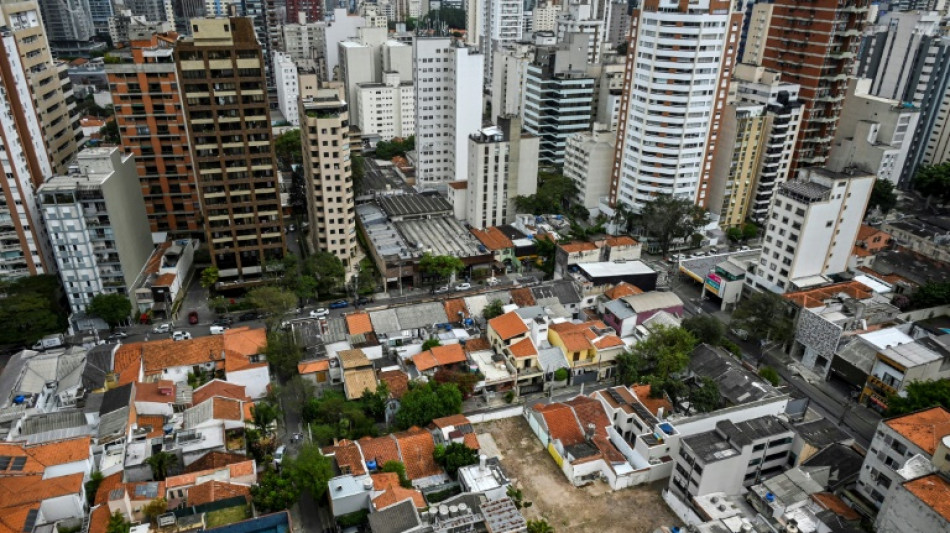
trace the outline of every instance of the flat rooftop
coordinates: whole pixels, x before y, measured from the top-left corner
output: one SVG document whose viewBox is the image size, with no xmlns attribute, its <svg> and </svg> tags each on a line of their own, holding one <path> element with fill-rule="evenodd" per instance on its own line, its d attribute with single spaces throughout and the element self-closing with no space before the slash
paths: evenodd
<svg viewBox="0 0 950 533">
<path fill-rule="evenodd" d="M 407 243 L 415 248 L 420 256 L 427 251 L 433 255 L 452 255 L 458 257 L 468 257 L 485 255 L 489 252 L 482 252 L 479 248 L 481 244 L 458 220 L 451 216 L 442 216 L 427 219 L 405 220 L 393 223 L 399 233 L 404 237 Z"/>
<path fill-rule="evenodd" d="M 582 263 L 575 265 L 593 278 L 632 275 L 653 274 L 656 272 L 646 264 L 638 260 L 633 261 Z"/>
<path fill-rule="evenodd" d="M 425 196 L 418 194 L 406 194 L 402 195 L 381 197 L 377 201 L 384 212 L 390 217 L 420 216 L 424 215 L 447 214 L 452 212 L 454 208 L 448 201 L 440 196 Z"/>
</svg>

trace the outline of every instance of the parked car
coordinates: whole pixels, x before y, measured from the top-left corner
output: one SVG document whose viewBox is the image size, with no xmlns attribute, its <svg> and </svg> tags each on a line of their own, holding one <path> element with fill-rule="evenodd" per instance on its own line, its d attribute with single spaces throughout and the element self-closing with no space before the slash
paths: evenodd
<svg viewBox="0 0 950 533">
<path fill-rule="evenodd" d="M 228 327 L 223 325 L 214 325 L 210 326 L 210 334 L 213 335 L 219 335 L 224 333 L 224 331 L 228 329 Z"/>
<path fill-rule="evenodd" d="M 199 316 L 197 310 L 191 310 L 188 315 L 188 318 L 189 324 L 193 325 L 198 324 L 199 320 Z"/>
<path fill-rule="evenodd" d="M 107 337 L 107 340 L 112 341 L 114 341 L 127 338 L 129 336 L 125 333 L 120 331 L 117 331 Z"/>
<path fill-rule="evenodd" d="M 166 323 L 162 323 L 164 324 L 157 324 L 152 330 L 153 333 L 168 333 L 170 330 L 170 325 Z"/>
<path fill-rule="evenodd" d="M 498 285 L 500 282 L 499 278 L 493 277 L 492 278 L 488 278 L 486 281 L 487 285 L 492 286 Z"/>
<path fill-rule="evenodd" d="M 436 288 L 433 292 L 436 294 L 446 293 L 449 292 L 450 288 L 449 286 L 443 286 Z"/>
<path fill-rule="evenodd" d="M 362 296 L 356 300 L 357 305 L 365 305 L 369 303 L 373 302 L 373 299 L 368 297 Z"/>
<path fill-rule="evenodd" d="M 285 446 L 281 445 L 283 446 L 278 447 L 276 451 L 274 452 L 273 459 L 275 467 L 279 467 L 281 465 L 283 457 L 285 453 Z"/>
<path fill-rule="evenodd" d="M 456 285 L 455 288 L 456 291 L 461 291 L 468 290 L 472 287 L 470 283 L 464 282 L 466 283 L 461 283 Z"/>
<path fill-rule="evenodd" d="M 220 317 L 214 321 L 212 325 L 225 326 L 231 326 L 233 323 L 233 319 L 229 317 Z"/>
<path fill-rule="evenodd" d="M 175 341 L 179 341 L 193 338 L 189 332 L 185 331 L 174 331 L 171 338 Z"/>
<path fill-rule="evenodd" d="M 329 308 L 332 309 L 340 309 L 345 308 L 349 306 L 349 303 L 345 300 L 339 300 L 333 302 L 329 304 Z"/>
<path fill-rule="evenodd" d="M 249 321 L 256 320 L 259 318 L 259 314 L 255 312 L 248 312 L 241 314 L 239 317 L 239 321 Z"/>
<path fill-rule="evenodd" d="M 310 318 L 321 318 L 325 317 L 329 315 L 328 309 L 324 308 L 316 308 L 318 309 L 311 310 L 309 314 Z"/>
</svg>

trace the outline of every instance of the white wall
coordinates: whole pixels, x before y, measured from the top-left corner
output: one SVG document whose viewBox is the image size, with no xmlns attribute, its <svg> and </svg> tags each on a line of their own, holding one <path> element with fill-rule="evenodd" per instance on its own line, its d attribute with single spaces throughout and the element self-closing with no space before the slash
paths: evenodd
<svg viewBox="0 0 950 533">
<path fill-rule="evenodd" d="M 72 518 L 78 518 L 84 516 L 84 499 L 82 494 L 75 494 L 58 497 L 43 500 L 40 506 L 40 510 L 44 518 L 50 522 Z"/>
<path fill-rule="evenodd" d="M 136 412 L 140 415 L 171 416 L 173 413 L 173 409 L 171 403 L 145 402 L 137 402 L 135 404 Z M 171 402 L 175 400 L 170 397 Z"/>
<path fill-rule="evenodd" d="M 43 479 L 47 479 L 69 475 L 78 473 L 82 473 L 88 478 L 92 470 L 92 457 L 79 461 L 46 467 L 43 474 Z"/>
<path fill-rule="evenodd" d="M 258 399 L 267 395 L 267 388 L 270 383 L 269 371 L 267 365 L 263 366 L 227 373 L 226 380 L 231 383 L 245 386 L 247 395 L 253 399 Z"/>
</svg>

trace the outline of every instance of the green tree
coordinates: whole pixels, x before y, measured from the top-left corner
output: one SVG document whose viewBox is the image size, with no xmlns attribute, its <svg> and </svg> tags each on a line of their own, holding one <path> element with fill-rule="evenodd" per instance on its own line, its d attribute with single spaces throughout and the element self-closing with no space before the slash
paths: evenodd
<svg viewBox="0 0 950 533">
<path fill-rule="evenodd" d="M 279 418 L 280 414 L 280 409 L 278 405 L 272 402 L 266 401 L 261 401 L 251 407 L 252 423 L 265 437 L 272 435 L 274 430 L 273 427 Z"/>
<path fill-rule="evenodd" d="M 106 294 L 98 294 L 93 297 L 86 310 L 88 314 L 99 317 L 107 323 L 112 330 L 124 321 L 128 320 L 132 310 L 132 306 L 128 297 L 124 294 L 112 293 Z"/>
<path fill-rule="evenodd" d="M 950 303 L 950 282 L 936 282 L 932 281 L 920 286 L 911 296 L 911 303 L 914 308 L 925 308 L 934 307 Z"/>
<path fill-rule="evenodd" d="M 319 298 L 324 298 L 330 295 L 336 290 L 341 287 L 345 280 L 346 271 L 344 266 L 340 259 L 333 254 L 328 252 L 317 252 L 307 258 L 304 267 L 304 271 L 305 275 L 312 276 L 316 283 L 316 290 Z"/>
<path fill-rule="evenodd" d="M 154 481 L 164 481 L 170 470 L 176 466 L 178 462 L 178 458 L 175 454 L 163 451 L 151 455 L 145 461 L 151 469 Z"/>
<path fill-rule="evenodd" d="M 536 238 L 534 241 L 538 257 L 537 262 L 538 267 L 545 275 L 548 279 L 552 276 L 555 269 L 556 263 L 555 259 L 557 246 L 555 242 L 547 238 Z"/>
<path fill-rule="evenodd" d="M 887 416 L 896 416 L 924 409 L 940 406 L 950 411 L 950 378 L 931 381 L 911 381 L 905 389 L 906 396 L 890 395 L 887 401 Z"/>
<path fill-rule="evenodd" d="M 50 334 L 65 330 L 67 326 L 58 318 L 69 315 L 64 311 L 58 317 L 51 301 L 39 294 L 23 294 L 18 291 L 0 300 L 0 319 L 4 325 L 0 330 L 0 341 L 5 344 L 24 344 L 31 345 L 44 336 Z"/>
<path fill-rule="evenodd" d="M 303 446 L 295 458 L 285 460 L 286 465 L 284 469 L 288 471 L 289 475 L 299 490 L 308 492 L 314 500 L 319 501 L 326 492 L 328 482 L 333 476 L 333 468 L 331 459 L 323 454 L 318 445 L 310 443 Z"/>
<path fill-rule="evenodd" d="M 693 203 L 690 199 L 674 197 L 670 195 L 662 194 L 657 196 L 643 207 L 641 213 L 641 219 L 645 231 L 659 246 L 662 256 L 666 257 L 675 241 L 687 239 L 708 223 L 709 215 L 705 209 Z"/>
<path fill-rule="evenodd" d="M 92 508 L 99 487 L 103 481 L 104 477 L 100 471 L 95 471 L 90 475 L 90 479 L 85 483 L 84 487 L 87 499 L 87 504 Z"/>
<path fill-rule="evenodd" d="M 415 150 L 415 140 L 414 135 L 406 138 L 395 138 L 389 141 L 381 141 L 377 143 L 375 150 L 375 157 L 379 159 L 390 160 L 395 157 L 404 157 L 408 151 Z"/>
<path fill-rule="evenodd" d="M 928 208 L 932 199 L 936 198 L 942 201 L 950 200 L 950 160 L 940 164 L 920 167 L 912 180 L 912 186 L 919 192 L 927 198 L 927 204 Z"/>
<path fill-rule="evenodd" d="M 554 373 L 554 381 L 566 381 L 570 374 L 567 368 L 558 368 Z"/>
<path fill-rule="evenodd" d="M 487 320 L 500 316 L 504 313 L 503 306 L 504 305 L 502 301 L 498 299 L 494 299 L 483 309 L 482 313 L 483 317 Z"/>
<path fill-rule="evenodd" d="M 168 504 L 166 498 L 156 498 L 141 508 L 141 512 L 150 523 L 154 524 L 158 516 L 168 511 Z"/>
<path fill-rule="evenodd" d="M 757 237 L 759 233 L 759 227 L 754 224 L 750 223 L 745 223 L 742 228 L 742 232 L 743 240 L 748 240 L 753 239 Z"/>
<path fill-rule="evenodd" d="M 619 56 L 624 57 L 627 55 L 628 49 L 629 44 L 625 41 L 623 41 L 616 47 L 616 51 L 618 55 Z"/>
<path fill-rule="evenodd" d="M 287 509 L 299 500 L 300 491 L 286 469 L 278 472 L 268 465 L 260 475 L 256 484 L 251 486 L 251 493 L 255 509 L 260 513 L 270 513 Z"/>
<path fill-rule="evenodd" d="M 360 400 L 363 410 L 377 420 L 383 420 L 385 413 L 386 405 L 389 399 L 390 394 L 388 386 L 385 381 L 380 381 L 375 392 L 365 389 Z"/>
<path fill-rule="evenodd" d="M 618 382 L 624 385 L 632 385 L 636 383 L 640 380 L 640 359 L 627 350 L 618 354 L 615 359 L 617 367 L 616 375 L 615 376 Z"/>
<path fill-rule="evenodd" d="M 542 519 L 527 520 L 527 533 L 554 533 L 554 529 L 547 521 L 542 518 Z"/>
<path fill-rule="evenodd" d="M 117 121 L 113 119 L 114 120 L 108 120 L 104 126 L 99 131 L 100 138 L 104 144 L 113 145 L 118 145 L 121 141 L 121 136 Z"/>
<path fill-rule="evenodd" d="M 200 283 L 201 287 L 208 289 L 213 287 L 219 279 L 219 269 L 214 266 L 210 266 L 202 270 L 201 274 Z"/>
<path fill-rule="evenodd" d="M 471 448 L 461 443 L 453 442 L 447 445 L 437 444 L 433 453 L 433 457 L 436 463 L 440 465 L 452 479 L 456 479 L 459 468 L 477 463 L 479 459 L 478 451 Z"/>
<path fill-rule="evenodd" d="M 575 182 L 559 173 L 539 172 L 538 179 L 537 194 L 525 196 L 516 196 L 514 200 L 515 206 L 519 213 L 528 213 L 536 215 L 553 214 L 566 214 L 570 212 L 571 203 L 577 198 L 578 190 Z"/>
<path fill-rule="evenodd" d="M 386 461 L 382 466 L 381 471 L 387 473 L 396 473 L 399 479 L 400 485 L 405 488 L 412 488 L 412 482 L 407 478 L 405 467 L 402 462 L 394 460 Z"/>
<path fill-rule="evenodd" d="M 507 497 L 511 499 L 518 510 L 530 508 L 533 504 L 533 502 L 525 500 L 524 495 L 521 489 L 516 489 L 513 485 L 509 485 L 506 491 Z"/>
<path fill-rule="evenodd" d="M 310 425 L 315 440 L 321 444 L 332 444 L 334 439 L 345 439 L 355 440 L 365 436 L 374 436 L 378 433 L 374 417 L 377 415 L 372 405 L 359 402 L 347 401 L 341 392 L 332 391 L 325 391 L 322 398 L 310 398 L 304 405 L 301 415 L 304 421 Z M 384 390 L 387 399 L 389 392 Z M 379 388 L 376 393 L 381 393 Z"/>
<path fill-rule="evenodd" d="M 756 340 L 766 339 L 779 342 L 785 342 L 791 339 L 794 329 L 792 322 L 787 316 L 785 303 L 782 297 L 769 291 L 753 292 L 753 293 L 739 303 L 733 314 L 731 325 L 733 329 L 743 330 Z"/>
<path fill-rule="evenodd" d="M 106 533 L 129 533 L 131 525 L 125 518 L 123 514 L 118 509 L 110 515 L 107 525 Z"/>
<path fill-rule="evenodd" d="M 421 349 L 424 351 L 429 350 L 434 347 L 441 346 L 439 339 L 434 338 L 430 338 L 423 342 Z"/>
<path fill-rule="evenodd" d="M 283 316 L 297 306 L 297 299 L 296 295 L 289 291 L 278 287 L 270 286 L 261 286 L 251 289 L 247 294 L 247 301 L 254 307 L 268 315 L 266 321 L 270 331 L 279 323 Z"/>
<path fill-rule="evenodd" d="M 458 257 L 445 255 L 441 256 L 435 256 L 425 252 L 419 261 L 418 266 L 420 272 L 430 279 L 433 284 L 439 281 L 449 279 L 454 275 L 464 270 L 465 266 L 463 262 Z"/>
<path fill-rule="evenodd" d="M 688 364 L 690 354 L 696 343 L 696 339 L 684 328 L 659 325 L 652 328 L 648 337 L 631 348 L 632 355 L 638 359 L 639 373 L 643 375 L 648 375 L 664 380 L 668 379 L 671 375 L 683 371 Z"/>
<path fill-rule="evenodd" d="M 894 185 L 891 181 L 884 179 L 877 179 L 874 184 L 867 207 L 866 214 L 875 208 L 879 208 L 882 213 L 886 215 L 891 210 L 896 207 L 898 200 Z"/>
<path fill-rule="evenodd" d="M 395 416 L 395 425 L 401 429 L 407 429 L 413 426 L 426 427 L 433 419 L 460 413 L 462 404 L 463 396 L 456 384 L 449 383 L 441 384 L 428 382 L 421 384 L 412 384 L 401 400 L 400 407 Z"/>
<path fill-rule="evenodd" d="M 712 379 L 703 375 L 700 379 L 698 384 L 690 389 L 688 395 L 691 407 L 695 412 L 706 413 L 719 409 L 721 397 L 718 384 Z"/>
<path fill-rule="evenodd" d="M 268 362 L 275 372 L 284 379 L 288 379 L 296 373 L 298 363 L 302 360 L 303 354 L 303 348 L 298 345 L 291 331 L 283 331 L 277 330 L 268 332 L 267 337 L 267 344 L 265 348 L 265 352 Z"/>
<path fill-rule="evenodd" d="M 302 146 L 301 133 L 300 129 L 293 129 L 281 134 L 277 136 L 274 142 L 275 153 L 283 171 L 290 170 L 292 166 L 302 164 L 303 151 Z"/>
<path fill-rule="evenodd" d="M 698 342 L 714 345 L 719 345 L 725 333 L 725 326 L 717 319 L 713 316 L 708 314 L 691 315 L 682 321 L 682 327 L 695 337 Z"/>
<path fill-rule="evenodd" d="M 780 381 L 780 377 L 776 370 L 768 366 L 764 366 L 759 369 L 758 375 L 769 382 L 774 386 L 778 385 Z"/>
<path fill-rule="evenodd" d="M 737 243 L 742 242 L 744 238 L 742 228 L 738 227 L 731 227 L 726 230 L 726 234 L 729 240 Z"/>
</svg>

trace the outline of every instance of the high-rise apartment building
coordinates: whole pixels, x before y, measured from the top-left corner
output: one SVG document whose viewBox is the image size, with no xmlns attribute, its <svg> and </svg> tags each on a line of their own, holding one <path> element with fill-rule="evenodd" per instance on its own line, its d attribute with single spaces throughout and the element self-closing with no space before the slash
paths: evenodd
<svg viewBox="0 0 950 533">
<path fill-rule="evenodd" d="M 616 132 L 596 123 L 592 131 L 577 133 L 567 138 L 563 171 L 564 176 L 572 180 L 577 187 L 578 195 L 573 201 L 591 211 L 597 209 L 601 202 L 609 193 L 612 166 L 611 163 L 616 142 Z"/>
<path fill-rule="evenodd" d="M 179 89 L 180 81 L 174 58 L 174 49 L 179 37 L 177 33 L 134 35 L 130 42 L 131 62 L 109 64 L 106 69 L 112 91 L 113 103 L 123 151 L 134 154 L 137 171 L 150 229 L 158 240 L 164 240 L 164 234 L 190 235 L 202 232 L 201 211 L 195 174 Z"/>
<path fill-rule="evenodd" d="M 43 139 L 42 123 L 32 98 L 30 85 L 27 81 L 25 67 L 18 52 L 16 33 L 18 26 L 0 29 L 0 135 L 3 141 L 0 145 L 0 226 L 0 277 L 8 278 L 56 272 L 47 236 L 33 191 L 54 173 Z M 21 28 L 41 25 L 39 15 L 34 3 L 33 9 L 20 12 L 24 18 L 13 17 L 8 19 Z"/>
<path fill-rule="evenodd" d="M 261 281 L 267 262 L 283 257 L 285 249 L 278 180 L 262 55 L 252 23 L 248 18 L 193 19 L 191 37 L 178 42 L 174 50 L 194 166 L 196 171 L 205 232 L 213 263 L 219 270 L 219 286 L 227 288 Z"/>
<path fill-rule="evenodd" d="M 525 43 L 496 43 L 491 56 L 493 77 L 491 81 L 492 87 L 490 94 L 491 111 L 500 115 L 521 114 L 524 91 L 524 82 L 528 65 L 535 59 L 535 46 Z"/>
<path fill-rule="evenodd" d="M 714 154 L 712 174 L 709 189 L 709 199 L 707 207 L 722 228 L 741 227 L 745 222 L 754 196 L 757 174 L 764 151 L 764 141 L 767 136 L 769 121 L 764 105 L 732 101 L 723 107 L 719 134 L 722 138 Z"/>
<path fill-rule="evenodd" d="M 562 4 L 551 0 L 547 0 L 536 4 L 533 9 L 532 14 L 532 30 L 535 32 L 555 32 L 557 29 L 557 20 L 563 8 Z"/>
<path fill-rule="evenodd" d="M 341 78 L 346 86 L 346 101 L 352 104 L 349 109 L 351 123 L 356 124 L 364 123 L 360 114 L 360 107 L 356 104 L 359 98 L 359 86 L 363 84 L 382 84 L 390 72 L 397 74 L 402 81 L 412 82 L 412 46 L 393 39 L 389 39 L 388 32 L 385 28 L 362 27 L 357 29 L 354 38 L 339 43 L 340 67 Z M 381 133 L 376 131 L 360 130 L 364 133 Z"/>
<path fill-rule="evenodd" d="M 106 49 L 105 43 L 92 42 L 92 37 L 96 36 L 96 31 L 92 16 L 89 0 L 38 0 L 50 47 L 58 54 L 66 56 L 72 55 L 87 56 L 94 51 Z"/>
<path fill-rule="evenodd" d="M 481 106 L 483 87 L 484 56 L 471 48 L 461 46 L 450 38 L 442 37 L 416 38 L 413 48 L 413 67 L 416 98 L 416 120 L 417 182 L 423 185 L 435 185 L 463 179 L 467 176 L 468 150 L 468 135 L 481 129 Z"/>
<path fill-rule="evenodd" d="M 25 0 L 18 2 L 0 2 L 0 11 L 3 15 L 3 25 L 6 26 L 15 45 L 7 49 L 10 54 L 18 52 L 19 60 L 29 87 L 36 113 L 40 122 L 41 133 L 39 138 L 43 140 L 54 172 L 65 173 L 70 162 L 76 156 L 78 139 L 82 136 L 72 97 L 71 84 L 59 71 L 58 64 L 54 62 L 44 30 L 37 2 L 33 0 Z M 43 179 L 36 178 L 33 182 L 39 185 Z"/>
<path fill-rule="evenodd" d="M 842 172 L 834 172 L 822 167 L 811 167 L 800 170 L 798 179 L 781 184 L 777 189 L 772 202 L 759 261 L 754 273 L 747 273 L 746 283 L 754 287 L 780 293 L 805 289 L 831 282 L 829 276 L 845 272 L 865 211 L 875 179 L 873 174 L 850 168 Z"/>
<path fill-rule="evenodd" d="M 326 61 L 326 51 L 327 47 L 325 30 L 327 25 L 323 22 L 306 22 L 305 17 L 301 14 L 298 22 L 284 25 L 281 34 L 281 49 L 301 68 L 316 71 L 322 80 L 326 79 L 327 66 Z"/>
<path fill-rule="evenodd" d="M 627 61 L 610 196 L 612 204 L 619 202 L 637 210 L 660 194 L 668 194 L 706 206 L 710 200 L 708 189 L 712 171 L 712 160 L 718 139 L 722 108 L 726 103 L 729 82 L 735 63 L 742 14 L 733 10 L 733 3 L 726 0 L 703 0 L 671 7 L 656 0 L 649 0 L 633 11 L 630 46 Z"/>
<path fill-rule="evenodd" d="M 356 107 L 359 111 L 359 120 L 357 124 L 362 134 L 374 133 L 387 141 L 397 137 L 404 138 L 415 135 L 415 93 L 411 80 L 405 80 L 396 72 L 387 72 L 382 83 L 358 83 Z"/>
<path fill-rule="evenodd" d="M 471 226 L 481 229 L 514 222 L 515 214 L 514 200 L 516 196 L 528 196 L 537 192 L 539 138 L 522 132 L 521 121 L 516 115 L 497 118 L 497 126 L 483 128 L 469 136 L 467 187 L 465 191 L 466 209 L 465 221 Z"/>
<path fill-rule="evenodd" d="M 749 0 L 744 3 L 743 31 L 740 36 L 738 60 L 742 63 L 761 66 L 764 55 L 773 11 L 775 4 L 764 0 Z"/>
<path fill-rule="evenodd" d="M 117 4 L 124 7 L 124 9 L 130 11 L 133 16 L 142 17 L 147 21 L 152 22 L 174 22 L 174 12 L 171 1 L 163 0 L 122 0 Z M 94 1 L 90 0 L 90 4 Z"/>
<path fill-rule="evenodd" d="M 932 12 L 892 12 L 882 14 L 877 23 L 867 29 L 856 64 L 855 72 L 858 77 L 871 79 L 869 93 L 876 96 L 903 101 L 914 101 L 914 92 L 917 88 L 910 85 L 917 78 L 916 65 L 914 59 L 938 33 L 940 28 L 940 16 Z"/>
<path fill-rule="evenodd" d="M 138 278 L 154 249 L 146 221 L 146 215 L 133 156 L 115 147 L 86 148 L 78 154 L 76 164 L 67 175 L 56 175 L 40 187 L 37 192 L 59 273 L 74 319 L 83 315 L 95 295 L 116 293 L 130 295 Z"/>
<path fill-rule="evenodd" d="M 801 167 L 823 165 L 827 159 L 847 87 L 847 78 L 851 73 L 867 17 L 870 0 L 819 0 L 804 2 L 797 0 L 775 0 L 761 64 L 766 67 L 783 73 L 783 79 L 801 86 L 800 96 L 804 105 L 801 132 L 792 162 L 792 172 Z"/>
<path fill-rule="evenodd" d="M 93 23 L 95 33 L 99 35 L 109 35 L 109 19 L 115 15 L 115 8 L 113 0 L 89 0 L 90 12 L 91 19 Z"/>
<path fill-rule="evenodd" d="M 324 9 L 325 7 L 324 0 L 286 0 L 286 10 L 287 22 L 295 22 L 299 20 L 299 13 L 303 13 L 306 18 L 306 22 L 315 22 L 324 20 Z"/>
<path fill-rule="evenodd" d="M 466 0 L 466 28 L 465 43 L 470 46 L 479 47 L 480 41 L 484 34 L 484 26 L 485 18 L 484 11 L 487 0 Z"/>
<path fill-rule="evenodd" d="M 587 59 L 590 64 L 599 64 L 607 34 L 607 24 L 612 3 L 606 0 L 565 0 L 565 4 L 557 18 L 556 31 L 558 42 L 565 42 L 570 34 L 578 34 L 585 35 L 587 39 Z"/>
<path fill-rule="evenodd" d="M 358 264 L 357 252 L 358 248 L 351 163 L 349 131 L 350 125 L 343 87 L 337 84 L 332 87 L 323 87 L 310 94 L 302 94 L 300 106 L 301 137 L 305 156 L 304 163 L 312 245 L 314 249 L 331 253 L 340 259 L 348 272 L 354 272 Z"/>
</svg>

